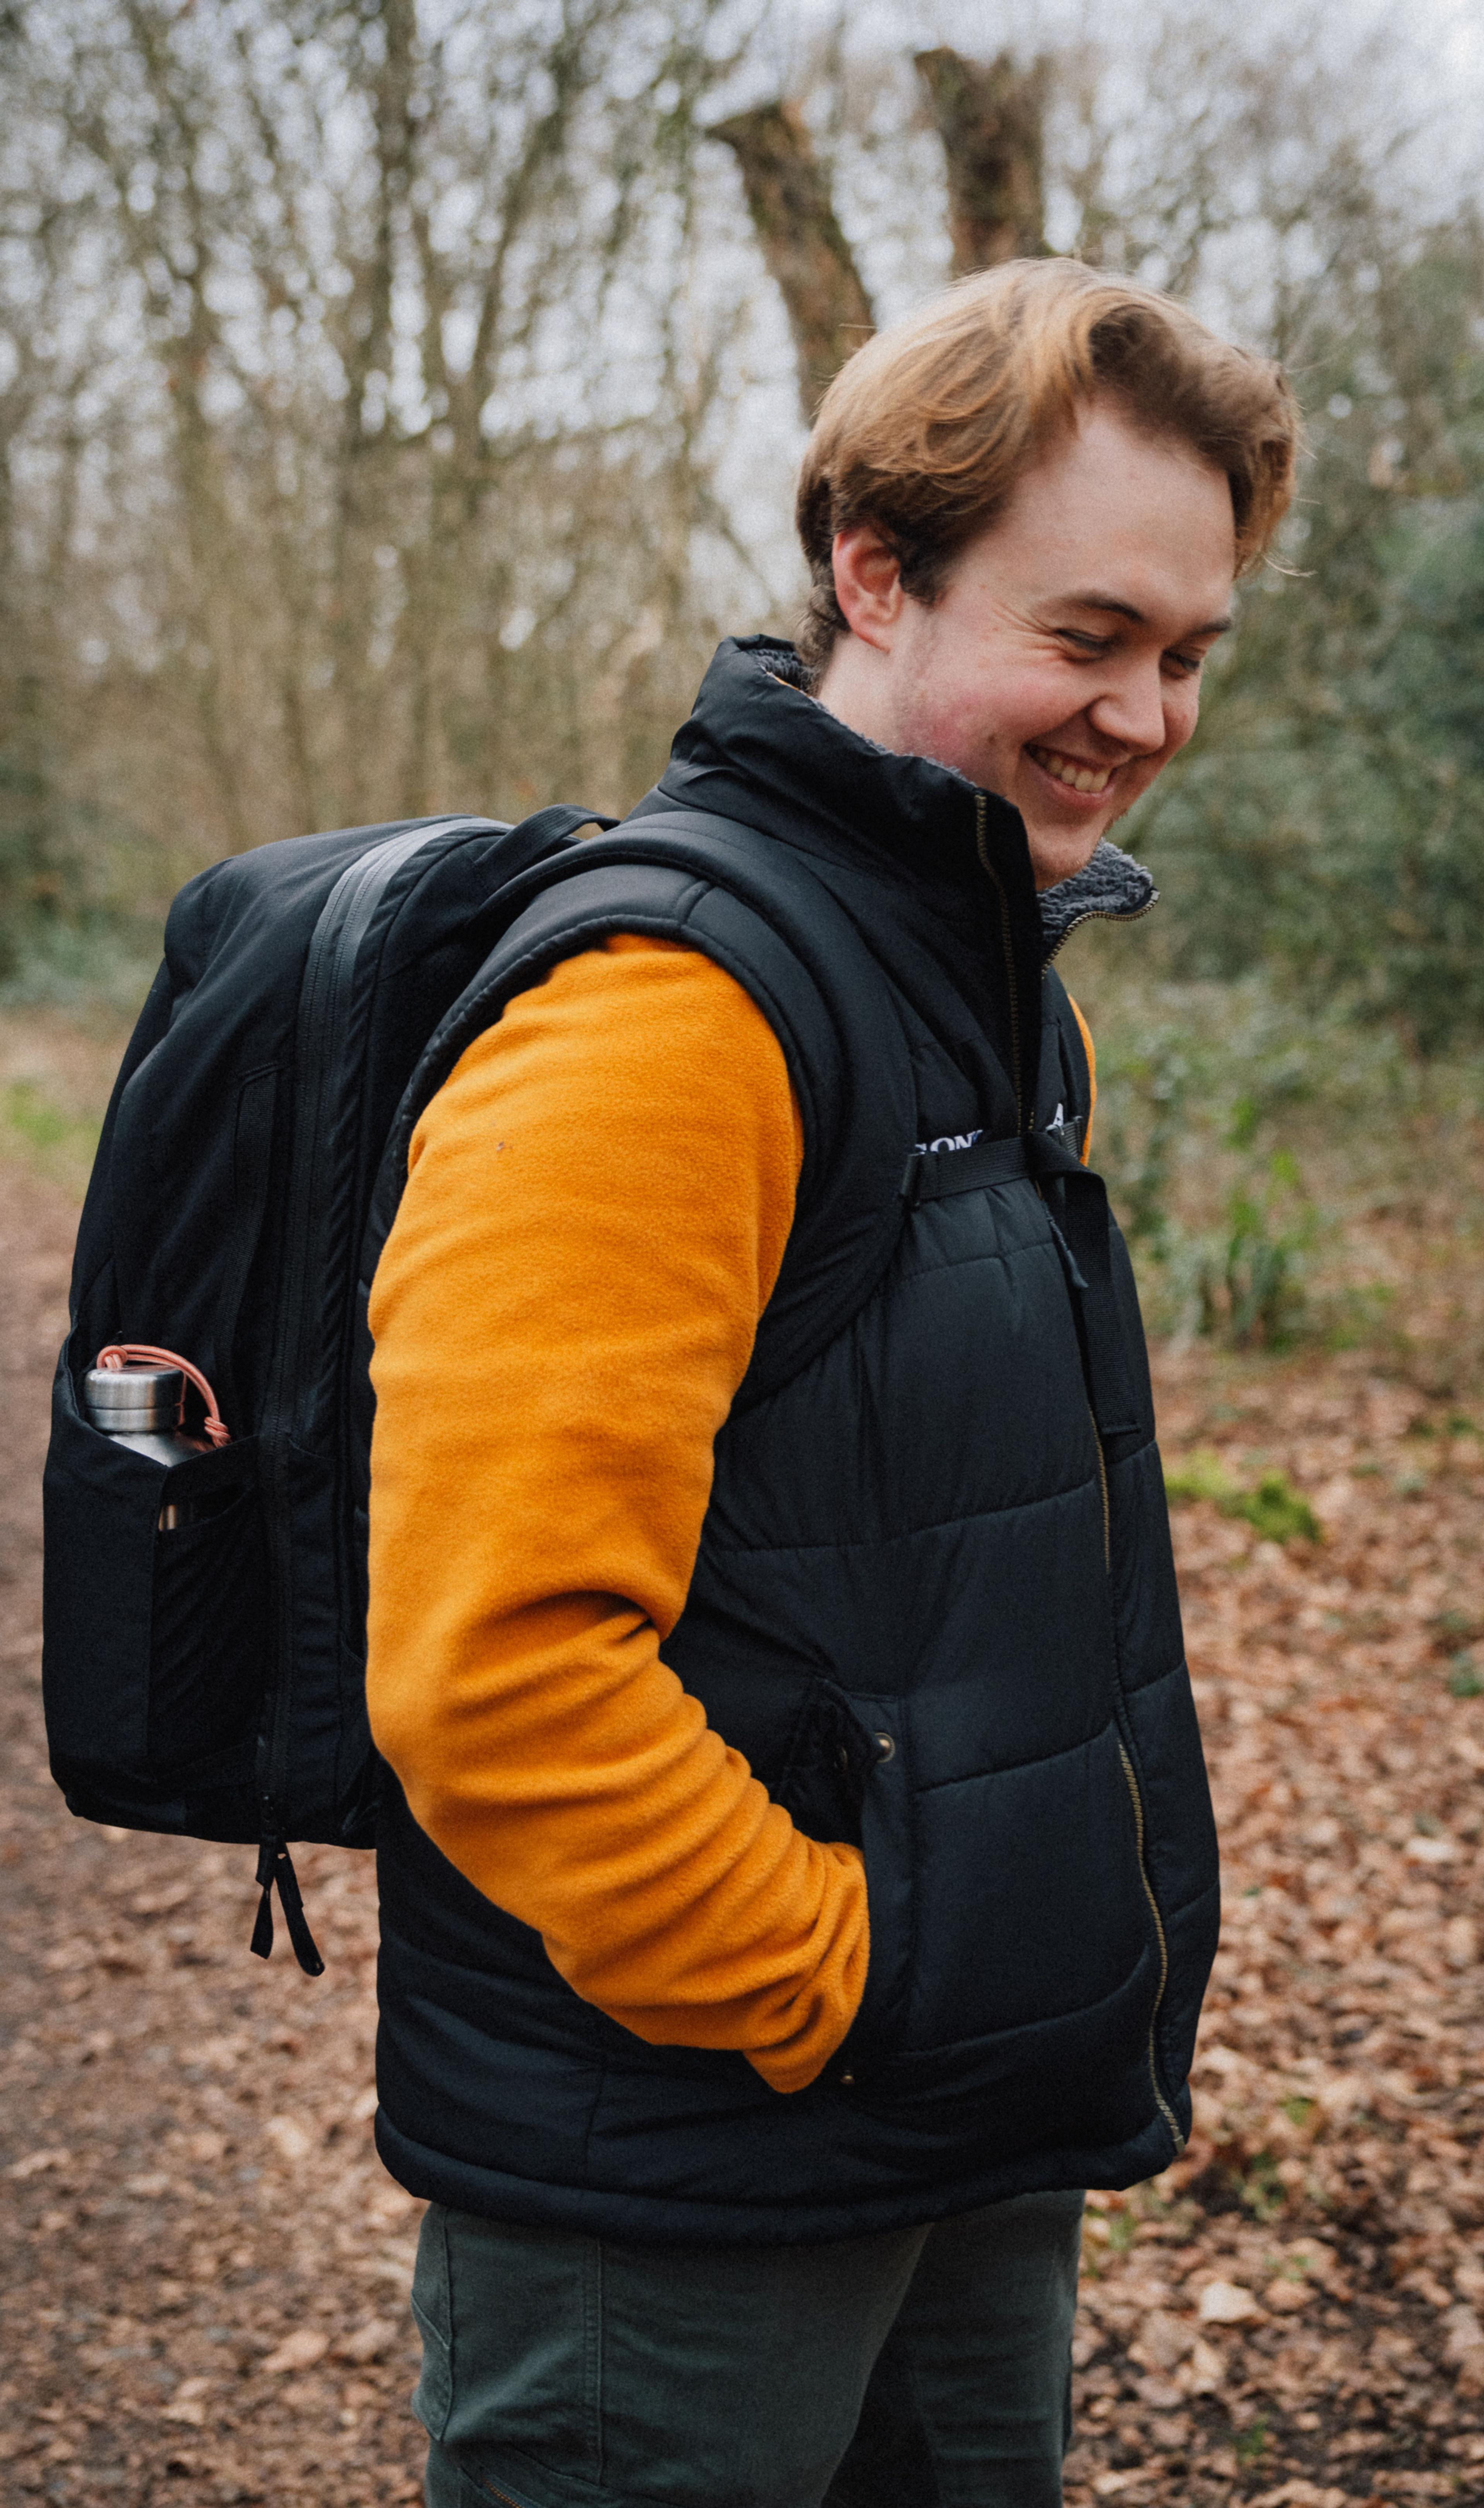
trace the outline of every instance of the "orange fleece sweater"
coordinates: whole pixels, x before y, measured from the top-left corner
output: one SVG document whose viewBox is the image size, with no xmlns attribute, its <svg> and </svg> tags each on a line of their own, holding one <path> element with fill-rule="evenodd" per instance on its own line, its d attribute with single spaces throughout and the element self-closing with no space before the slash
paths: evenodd
<svg viewBox="0 0 1484 2508">
<path fill-rule="evenodd" d="M 500 1906 L 539 1932 L 555 1967 L 576 1992 L 650 2044 L 739 2049 L 778 2091 L 805 2087 L 844 2038 L 864 1990 L 869 1943 L 864 1867 L 854 1847 L 814 1842 L 796 1829 L 658 1655 L 686 1601 L 711 1487 L 714 1450 L 786 1248 L 801 1155 L 799 1118 L 778 1042 L 744 989 L 707 958 L 674 945 L 624 936 L 562 964 L 469 1049 L 416 1128 L 403 1199 L 370 1300 L 377 1409 L 372 1457 L 368 1692 L 372 1730 L 419 1823 L 457 1868 Z"/>
</svg>

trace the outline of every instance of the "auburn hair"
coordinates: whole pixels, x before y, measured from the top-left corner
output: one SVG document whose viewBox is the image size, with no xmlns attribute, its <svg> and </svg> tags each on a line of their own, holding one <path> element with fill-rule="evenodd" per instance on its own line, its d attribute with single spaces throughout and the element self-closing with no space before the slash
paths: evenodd
<svg viewBox="0 0 1484 2508">
<path fill-rule="evenodd" d="M 812 580 L 798 644 L 801 660 L 817 673 L 847 627 L 835 593 L 832 551 L 838 531 L 869 522 L 897 553 L 907 593 L 931 604 L 960 549 L 1003 510 L 1021 475 L 1094 398 L 1111 397 L 1140 429 L 1181 442 L 1227 475 L 1232 499 L 1240 575 L 1259 565 L 1291 499 L 1301 432 L 1297 402 L 1280 367 L 1222 340 L 1173 298 L 1062 257 L 1014 261 L 958 281 L 853 353 L 825 394 L 803 458 L 795 517 Z"/>
</svg>

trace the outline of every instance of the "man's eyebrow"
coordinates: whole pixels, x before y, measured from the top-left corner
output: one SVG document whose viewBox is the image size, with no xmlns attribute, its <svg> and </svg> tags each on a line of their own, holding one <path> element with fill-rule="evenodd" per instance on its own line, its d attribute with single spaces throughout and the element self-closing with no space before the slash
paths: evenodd
<svg viewBox="0 0 1484 2508">
<path fill-rule="evenodd" d="M 1144 614 L 1133 606 L 1115 596 L 1095 591 L 1082 591 L 1068 594 L 1062 597 L 1069 606 L 1114 613 L 1141 626 L 1148 623 Z M 1227 632 L 1233 624 L 1231 613 L 1205 622 L 1185 632 L 1194 636 L 1215 636 Z"/>
</svg>

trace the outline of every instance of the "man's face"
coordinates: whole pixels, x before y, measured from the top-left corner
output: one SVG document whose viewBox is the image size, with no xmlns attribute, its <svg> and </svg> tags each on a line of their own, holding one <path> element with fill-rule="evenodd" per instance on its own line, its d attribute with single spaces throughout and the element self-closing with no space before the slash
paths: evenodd
<svg viewBox="0 0 1484 2508">
<path fill-rule="evenodd" d="M 837 535 L 835 583 L 852 634 L 837 643 L 820 689 L 822 703 L 891 750 L 933 757 L 1012 802 L 1024 818 L 1037 887 L 1049 887 L 1084 866 L 1108 829 L 1149 786 L 1196 728 L 1203 660 L 1226 623 L 1237 553 L 1227 478 L 1178 442 L 1138 433 L 1110 403 L 1097 403 L 1020 484 L 1004 513 L 961 552 L 938 599 L 928 606 L 903 593 L 896 560 L 868 526 Z"/>
</svg>

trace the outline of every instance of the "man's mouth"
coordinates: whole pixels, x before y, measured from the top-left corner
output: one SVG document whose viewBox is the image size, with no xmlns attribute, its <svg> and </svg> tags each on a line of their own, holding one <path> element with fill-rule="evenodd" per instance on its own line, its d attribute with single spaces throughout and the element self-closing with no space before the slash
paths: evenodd
<svg viewBox="0 0 1484 2508">
<path fill-rule="evenodd" d="M 1038 766 L 1055 780 L 1077 793 L 1097 796 L 1105 792 L 1117 769 L 1092 767 L 1086 763 L 1035 744 L 1026 743 L 1027 752 Z"/>
</svg>

